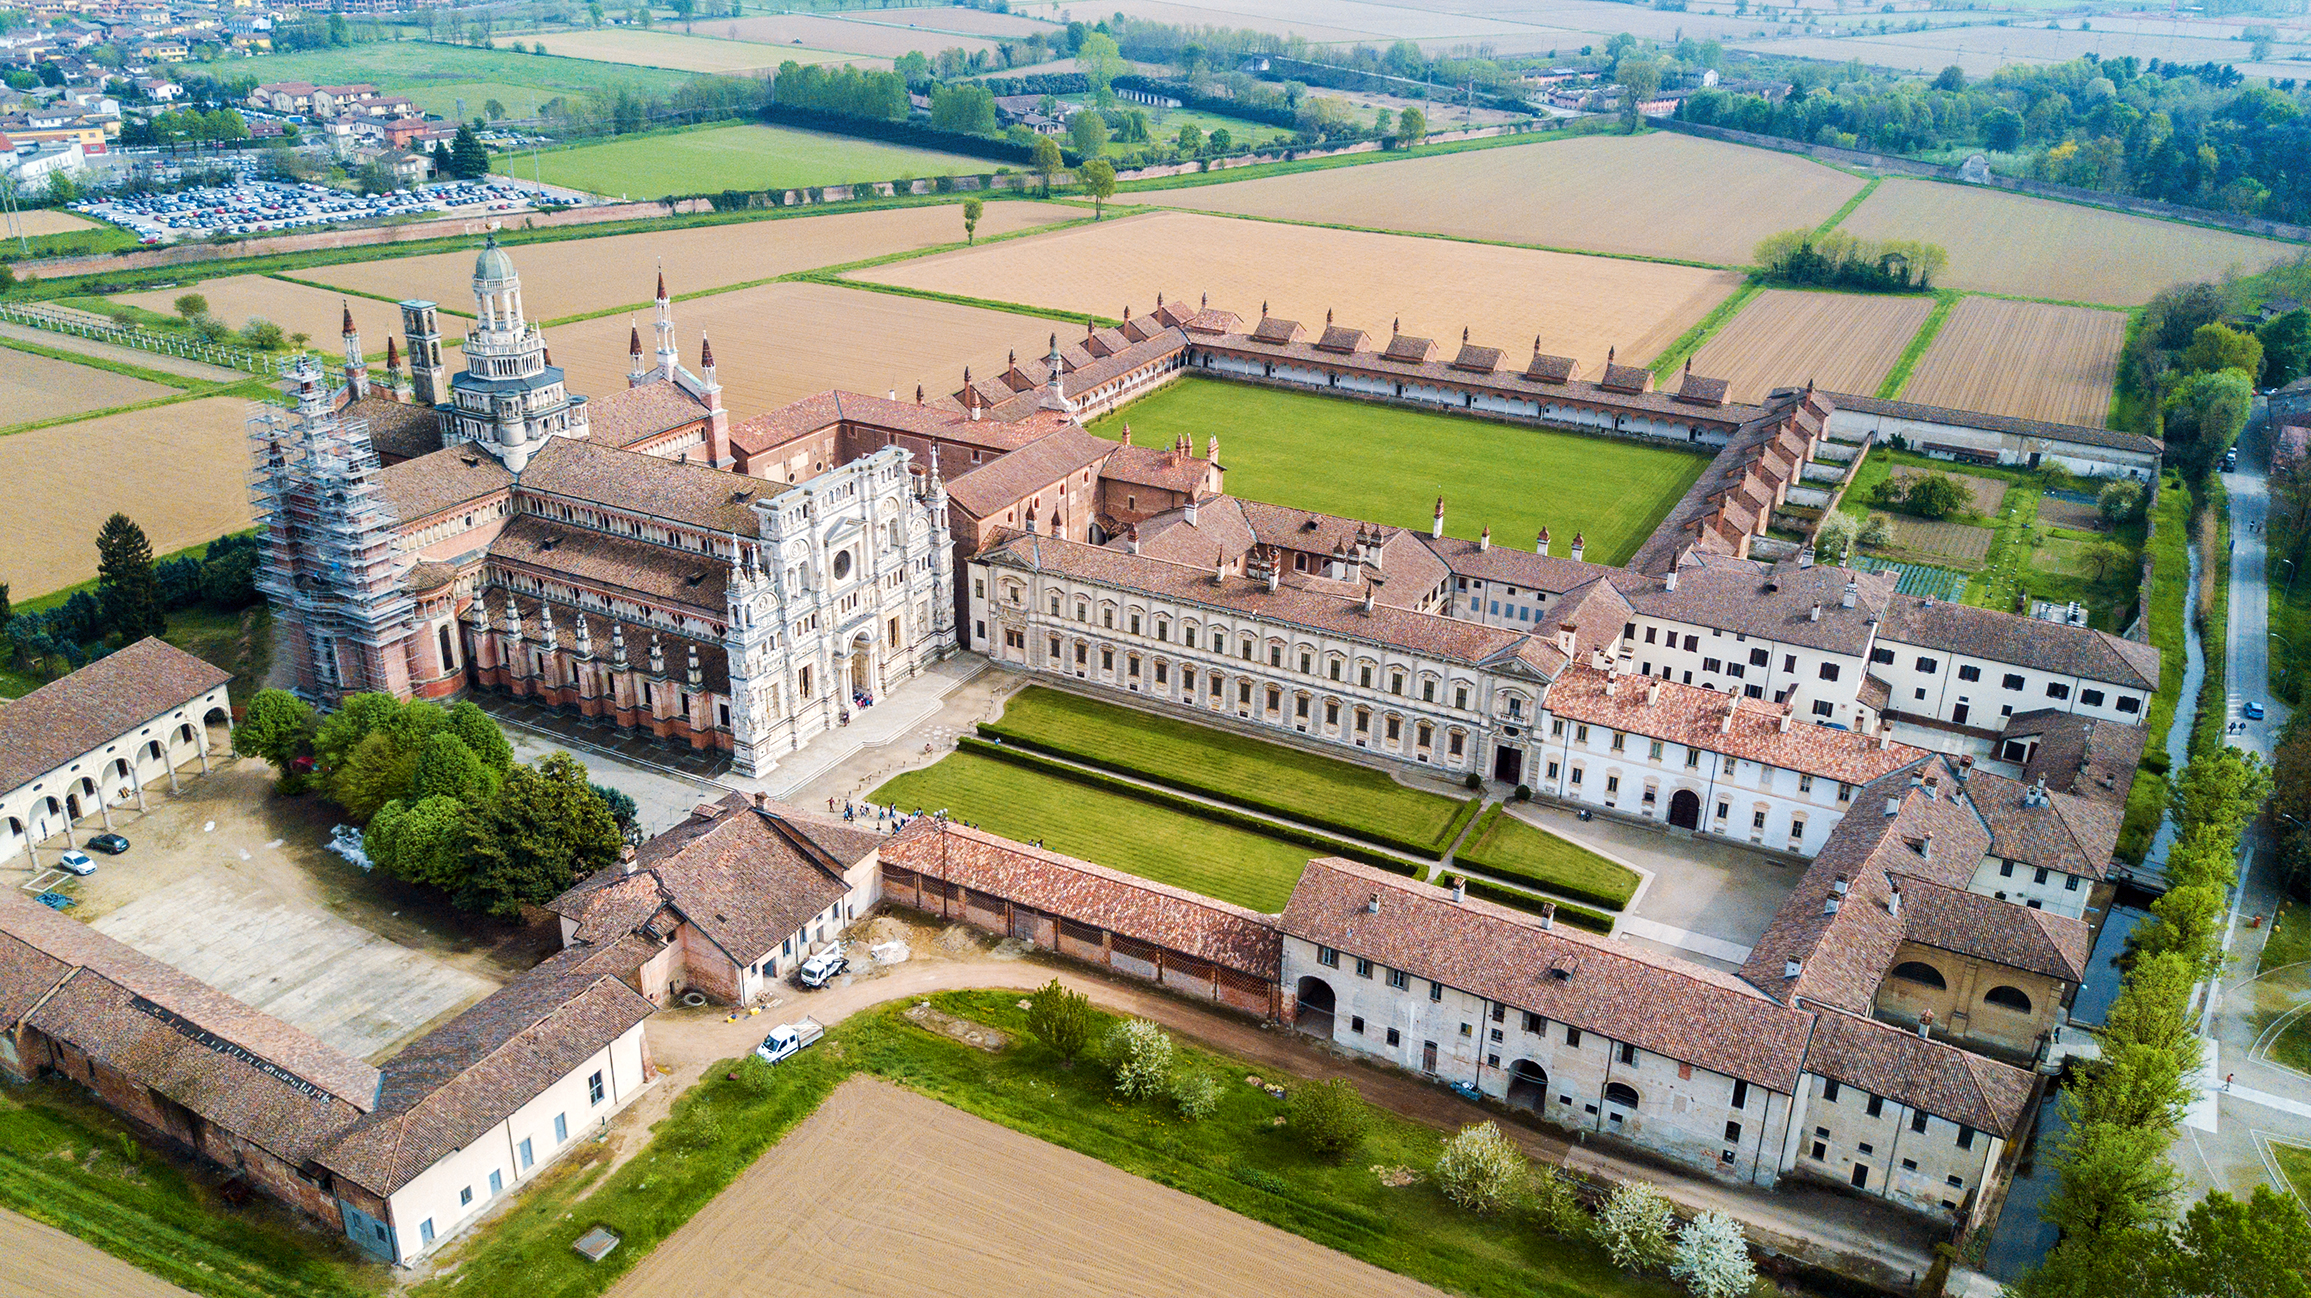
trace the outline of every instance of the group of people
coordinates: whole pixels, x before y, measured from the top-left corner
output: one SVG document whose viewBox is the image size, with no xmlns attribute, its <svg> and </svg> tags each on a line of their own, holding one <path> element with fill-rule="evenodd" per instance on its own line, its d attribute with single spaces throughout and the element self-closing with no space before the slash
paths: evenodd
<svg viewBox="0 0 2311 1298">
<path fill-rule="evenodd" d="M 878 832 L 895 834 L 927 813 L 919 807 L 910 813 L 875 804 L 863 804 L 829 796 L 827 801 L 830 814 L 835 813 L 839 802 L 841 815 L 846 822 L 855 823 L 872 820 L 879 828 Z M 934 819 L 962 824 L 974 829 L 978 828 L 975 822 L 955 821 L 947 809 L 929 813 Z M 1038 839 L 1034 846 L 1043 846 Z"/>
</svg>

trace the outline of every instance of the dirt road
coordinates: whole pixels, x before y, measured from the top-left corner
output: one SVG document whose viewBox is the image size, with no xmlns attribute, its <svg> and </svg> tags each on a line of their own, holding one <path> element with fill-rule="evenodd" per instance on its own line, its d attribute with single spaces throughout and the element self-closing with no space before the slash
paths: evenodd
<svg viewBox="0 0 2311 1298">
<path fill-rule="evenodd" d="M 1248 1293 L 1426 1297 L 1439 1291 L 1206 1202 L 883 1082 L 859 1075 L 841 1085 L 824 1104 L 613 1289 L 614 1298 L 705 1298 L 765 1293 L 968 1296 L 997 1292 L 1031 1298 L 1107 1293 L 1219 1298 Z"/>
<path fill-rule="evenodd" d="M 0 1298 L 193 1298 L 185 1291 L 164 1282 L 65 1233 L 0 1208 L 0 1258 L 8 1259 L 0 1268 Z"/>
</svg>

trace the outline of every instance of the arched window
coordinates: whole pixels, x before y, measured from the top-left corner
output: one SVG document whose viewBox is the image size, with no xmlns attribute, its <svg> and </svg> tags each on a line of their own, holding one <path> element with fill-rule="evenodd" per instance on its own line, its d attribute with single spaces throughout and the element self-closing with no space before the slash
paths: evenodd
<svg viewBox="0 0 2311 1298">
<path fill-rule="evenodd" d="M 1993 1004 L 2022 1013 L 2029 1013 L 2034 1008 L 2031 999 L 2019 989 L 2008 985 L 2001 985 L 1991 989 L 1983 996 L 1986 1003 Z"/>
<path fill-rule="evenodd" d="M 1897 965 L 1892 971 L 1892 976 L 1921 984 L 1936 989 L 1946 989 L 1947 984 L 1943 976 L 1933 966 L 1913 961 Z"/>
<path fill-rule="evenodd" d="M 1635 1089 L 1623 1083 L 1613 1082 L 1606 1087 L 1604 1097 L 1606 1103 L 1632 1109 L 1637 1108 L 1640 1102 L 1639 1094 Z"/>
</svg>

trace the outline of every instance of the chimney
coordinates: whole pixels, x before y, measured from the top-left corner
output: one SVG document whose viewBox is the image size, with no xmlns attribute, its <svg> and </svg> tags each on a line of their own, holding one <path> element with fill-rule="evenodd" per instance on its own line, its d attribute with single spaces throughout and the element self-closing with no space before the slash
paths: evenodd
<svg viewBox="0 0 2311 1298">
<path fill-rule="evenodd" d="M 1785 958 L 1783 978 L 1788 979 L 1796 979 L 1801 975 L 1803 967 L 1802 962 L 1795 958 Z"/>
<path fill-rule="evenodd" d="M 1674 592 L 1677 588 L 1679 575 L 1676 567 L 1672 566 L 1663 576 L 1663 589 L 1667 592 Z"/>
<path fill-rule="evenodd" d="M 1135 555 L 1141 553 L 1141 544 L 1135 523 L 1128 528 L 1126 536 L 1126 552 Z"/>
<path fill-rule="evenodd" d="M 1184 507 L 1183 517 L 1186 524 L 1192 527 L 1197 525 L 1199 504 L 1192 491 Z"/>
<path fill-rule="evenodd" d="M 1224 550 L 1216 553 L 1214 572 L 1212 576 L 1213 585 L 1218 586 L 1224 584 L 1227 568 Z"/>
<path fill-rule="evenodd" d="M 1823 903 L 1822 912 L 1825 916 L 1833 916 L 1838 913 L 1841 902 L 1840 896 L 1832 895 L 1825 898 Z"/>
<path fill-rule="evenodd" d="M 1381 908 L 1380 893 L 1374 892 L 1370 894 L 1365 909 L 1367 914 L 1378 914 Z"/>
<path fill-rule="evenodd" d="M 1361 608 L 1364 614 L 1369 615 L 1374 611 L 1374 584 L 1368 580 L 1365 584 L 1363 599 Z"/>
<path fill-rule="evenodd" d="M 1917 1025 L 1918 1035 L 1922 1038 L 1929 1038 L 1934 1016 L 1932 1009 L 1921 1010 Z"/>
<path fill-rule="evenodd" d="M 1822 611 L 1822 604 L 1817 600 L 1811 607 L 1808 621 L 1819 622 Z"/>
<path fill-rule="evenodd" d="M 1466 898 L 1466 882 L 1465 877 L 1455 875 L 1452 882 L 1452 899 L 1455 904 L 1463 903 Z"/>
<path fill-rule="evenodd" d="M 1898 917 L 1901 912 L 1901 890 L 1898 882 L 1890 881 L 1890 889 L 1886 903 L 1886 908 L 1889 914 Z"/>
<path fill-rule="evenodd" d="M 1778 733 L 1787 734 L 1790 729 L 1794 712 L 1794 700 L 1792 705 L 1786 708 L 1781 714 L 1778 721 Z"/>
<path fill-rule="evenodd" d="M 1481 529 L 1478 545 L 1480 552 L 1488 551 L 1490 546 L 1490 536 L 1489 525 Z M 1441 512 L 1436 521 L 1436 526 L 1440 535 L 1442 524 Z"/>
<path fill-rule="evenodd" d="M 1720 734 L 1729 734 L 1738 709 L 1738 704 L 1733 699 L 1729 699 L 1727 708 L 1720 724 Z"/>
<path fill-rule="evenodd" d="M 1617 665 L 1608 668 L 1607 678 L 1604 689 L 1605 696 L 1609 698 L 1617 696 L 1617 682 L 1618 674 Z"/>
<path fill-rule="evenodd" d="M 1934 835 L 1932 831 L 1927 831 L 1922 837 L 1920 849 L 1920 855 L 1923 860 L 1930 862 L 1932 858 L 1933 843 Z"/>
<path fill-rule="evenodd" d="M 1899 796 L 1894 794 L 1889 794 L 1885 801 L 1885 816 L 1890 817 L 1898 816 L 1901 806 L 1901 800 Z"/>
<path fill-rule="evenodd" d="M 1272 593 L 1280 588 L 1281 552 L 1271 554 L 1266 563 L 1264 573 L 1266 590 Z"/>
<path fill-rule="evenodd" d="M 1570 548 L 1569 557 L 1576 562 L 1582 561 L 1585 545 L 1585 539 L 1583 534 L 1577 531 Z"/>
<path fill-rule="evenodd" d="M 621 847 L 618 856 L 624 874 L 631 874 L 637 869 L 637 853 L 634 846 L 629 844 Z"/>
<path fill-rule="evenodd" d="M 1892 727 L 1891 719 L 1881 717 L 1878 728 L 1877 747 L 1882 750 L 1889 747 Z"/>
<path fill-rule="evenodd" d="M 1575 643 L 1576 627 L 1570 623 L 1560 623 L 1557 636 L 1557 642 L 1560 652 L 1570 659 L 1575 653 Z"/>
<path fill-rule="evenodd" d="M 1444 533 L 1444 498 L 1440 495 L 1436 501 L 1432 522 L 1431 535 L 1432 539 L 1441 539 Z"/>
<path fill-rule="evenodd" d="M 1832 893 L 1840 897 L 1847 895 L 1850 891 L 1850 884 L 1849 877 L 1845 874 L 1841 873 L 1834 876 L 1831 888 Z"/>
<path fill-rule="evenodd" d="M 1554 916 L 1556 911 L 1556 903 L 1552 901 L 1544 901 L 1540 909 L 1539 914 L 1540 927 L 1545 930 L 1553 929 Z"/>
<path fill-rule="evenodd" d="M 1660 681 L 1649 679 L 1645 697 L 1646 706 L 1651 707 L 1656 704 L 1660 691 Z"/>
<path fill-rule="evenodd" d="M 1535 553 L 1544 555 L 1548 553 L 1550 540 L 1548 529 L 1544 526 L 1539 529 L 1537 536 Z"/>
<path fill-rule="evenodd" d="M 1855 608 L 1858 590 L 1856 579 L 1849 576 L 1844 585 L 1841 600 L 1841 607 L 1848 609 Z"/>
</svg>

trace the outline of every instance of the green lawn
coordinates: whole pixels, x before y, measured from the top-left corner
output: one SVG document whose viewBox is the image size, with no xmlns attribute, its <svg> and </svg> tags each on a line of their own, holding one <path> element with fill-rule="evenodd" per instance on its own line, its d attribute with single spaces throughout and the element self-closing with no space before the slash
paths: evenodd
<svg viewBox="0 0 2311 1298">
<path fill-rule="evenodd" d="M 1548 891 L 1602 904 L 1616 910 L 1626 906 L 1640 881 L 1638 874 L 1563 838 L 1540 829 L 1508 814 L 1503 806 L 1495 805 L 1485 812 L 1455 855 L 1454 862 L 1501 879 L 1528 883 Z"/>
<path fill-rule="evenodd" d="M 595 1164 L 553 1168 L 505 1214 L 450 1248 L 447 1273 L 415 1287 L 418 1298 L 520 1293 L 526 1298 L 581 1298 L 603 1292 L 689 1219 L 855 1071 L 876 1075 L 983 1118 L 1104 1162 L 1450 1292 L 1487 1298 L 1666 1298 L 1682 1290 L 1624 1276 L 1594 1246 L 1552 1238 L 1521 1204 L 1488 1219 L 1451 1206 L 1426 1174 L 1441 1151 L 1438 1131 L 1378 1112 L 1363 1148 L 1337 1165 L 1314 1159 L 1278 1124 L 1285 1105 L 1241 1080 L 1252 1072 L 1291 1088 L 1298 1079 L 1179 1042 L 1176 1064 L 1220 1081 L 1220 1105 L 1201 1122 L 1183 1122 L 1166 1100 L 1125 1101 L 1113 1094 L 1107 1069 L 1088 1059 L 1069 1069 L 1025 1032 L 1018 992 L 943 992 L 930 998 L 936 1008 L 1010 1033 L 1015 1044 L 993 1054 L 932 1034 L 901 1017 L 909 1000 L 838 1023 L 822 1043 L 772 1070 L 758 1094 L 720 1062 L 704 1071 L 709 1080 L 678 1100 L 647 1149 L 608 1176 Z M 622 1244 L 602 1264 L 586 1264 L 570 1248 L 575 1237 L 598 1223 L 620 1233 Z M 1391 1189 L 1373 1171 L 1396 1165 L 1423 1173 L 1415 1184 Z"/>
<path fill-rule="evenodd" d="M 1427 529 L 1437 495 L 1445 496 L 1448 534 L 1473 540 L 1487 525 L 1501 544 L 1528 547 L 1541 526 L 1551 530 L 1554 553 L 1563 554 L 1575 533 L 1585 533 L 1587 560 L 1616 565 L 1626 561 L 1707 466 L 1708 457 L 1686 451 L 1213 380 L 1179 381 L 1092 424 L 1092 432 L 1115 439 L 1128 420 L 1140 445 L 1165 445 L 1184 432 L 1200 447 L 1219 433 L 1230 494 L 1407 528 Z"/>
<path fill-rule="evenodd" d="M 1312 754 L 1180 720 L 1038 686 L 1015 695 L 998 721 L 980 726 L 982 732 L 1118 772 L 1433 857 L 1441 854 L 1460 822 L 1467 800 L 1409 788 L 1371 767 Z"/>
<path fill-rule="evenodd" d="M 127 250 L 138 246 L 138 237 L 119 226 L 102 225 L 95 227 L 25 238 L 0 238 L 0 262 L 82 255 L 93 255 Z M 5 230 L 5 223 L 0 221 L 0 232 Z"/>
<path fill-rule="evenodd" d="M 74 1087 L 10 1085 L 0 1096 L 0 1206 L 58 1228 L 175 1285 L 210 1298 L 333 1298 L 380 1291 L 387 1280 L 385 1268 L 357 1263 L 341 1238 L 291 1221 L 285 1212 L 262 1202 L 242 1210 L 229 1210 L 208 1187 L 189 1180 L 171 1159 L 142 1148 L 129 1130 L 109 1114 L 83 1103 Z"/>
<path fill-rule="evenodd" d="M 2258 967 L 2258 973 L 2289 965 L 2311 961 L 2311 906 L 2285 899 L 2271 922 L 2271 928 L 2264 945 Z"/>
<path fill-rule="evenodd" d="M 1142 105 L 1119 101 L 1117 107 L 1125 112 L 1138 111 L 1147 113 L 1150 139 L 1146 142 L 1124 143 L 1113 130 L 1102 155 L 1114 160 L 1148 149 L 1156 145 L 1175 142 L 1181 127 L 1193 124 L 1208 136 L 1215 128 L 1227 130 L 1235 144 L 1269 142 L 1289 138 L 1293 133 L 1270 125 L 1197 110 L 1183 109 L 1162 110 L 1162 120 L 1158 121 L 1158 110 Z M 1087 95 L 1057 96 L 1060 117 L 1063 121 L 1084 106 Z"/>
<path fill-rule="evenodd" d="M 993 172 L 997 164 L 984 159 L 766 124 L 741 123 L 696 130 L 625 138 L 542 153 L 538 165 L 544 181 L 602 194 L 643 199 L 711 191 L 806 187 Z M 502 161 L 498 169 L 531 175 L 529 158 Z"/>
<path fill-rule="evenodd" d="M 2311 1148 L 2273 1142 L 2268 1147 L 2283 1176 L 2300 1204 L 2311 1205 Z"/>
<path fill-rule="evenodd" d="M 337 49 L 263 55 L 233 63 L 234 75 L 250 77 L 261 83 L 301 79 L 319 84 L 372 82 L 388 93 L 406 94 L 430 112 L 453 113 L 455 96 L 467 98 L 467 117 L 480 116 L 485 99 L 499 97 L 513 113 L 526 114 L 532 93 L 540 100 L 627 88 L 661 95 L 690 79 L 692 74 L 606 62 L 410 40 L 367 44 Z"/>
<path fill-rule="evenodd" d="M 1281 912 L 1307 860 L 1322 853 L 1261 834 L 1183 814 L 1132 797 L 969 751 L 951 754 L 931 767 L 898 775 L 868 795 L 869 801 L 911 812 L 947 810 L 957 819 L 1014 840 L 1042 840 L 1048 849 L 1267 913 Z"/>
</svg>

